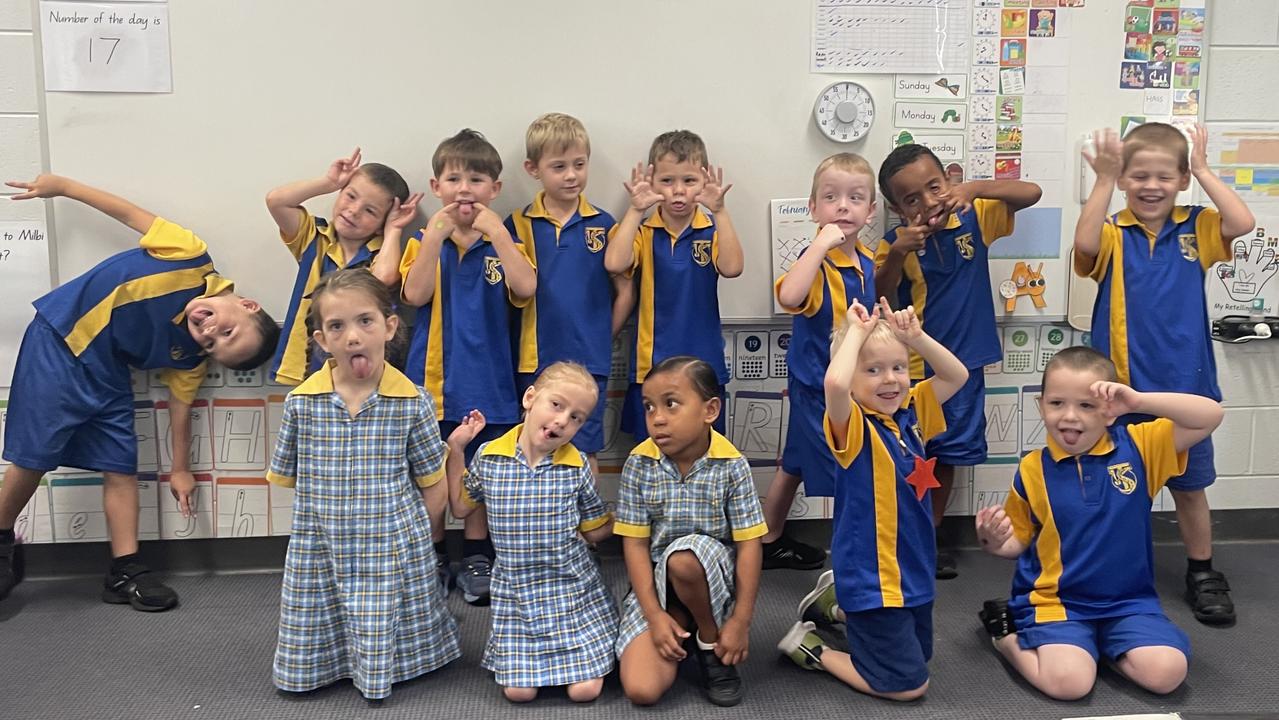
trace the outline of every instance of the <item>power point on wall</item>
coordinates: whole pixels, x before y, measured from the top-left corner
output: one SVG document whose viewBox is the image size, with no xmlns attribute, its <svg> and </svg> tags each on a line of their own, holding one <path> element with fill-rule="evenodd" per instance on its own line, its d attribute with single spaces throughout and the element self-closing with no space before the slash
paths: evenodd
<svg viewBox="0 0 1279 720">
<path fill-rule="evenodd" d="M 1254 340 L 1268 339 L 1279 335 L 1279 317 L 1269 316 L 1263 318 L 1234 315 L 1218 318 L 1212 322 L 1211 335 L 1214 340 L 1229 343 L 1242 343 Z"/>
</svg>

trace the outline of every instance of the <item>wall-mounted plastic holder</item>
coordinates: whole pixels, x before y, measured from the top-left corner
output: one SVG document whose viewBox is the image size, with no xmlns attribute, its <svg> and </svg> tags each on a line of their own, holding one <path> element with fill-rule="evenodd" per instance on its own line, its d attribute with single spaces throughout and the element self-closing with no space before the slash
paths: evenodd
<svg viewBox="0 0 1279 720">
<path fill-rule="evenodd" d="M 1230 315 L 1212 321 L 1211 330 L 1211 335 L 1214 340 L 1235 344 L 1275 337 L 1279 337 L 1279 317 L 1269 316 L 1261 318 L 1238 315 Z"/>
</svg>

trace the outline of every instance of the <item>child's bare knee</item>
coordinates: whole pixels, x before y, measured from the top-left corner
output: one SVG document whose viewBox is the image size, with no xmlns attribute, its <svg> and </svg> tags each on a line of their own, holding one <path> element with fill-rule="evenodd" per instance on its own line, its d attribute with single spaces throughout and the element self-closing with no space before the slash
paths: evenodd
<svg viewBox="0 0 1279 720">
<path fill-rule="evenodd" d="M 677 551 L 669 556 L 667 560 L 667 573 L 672 580 L 678 582 L 692 582 L 705 577 L 705 571 L 695 553 L 691 551 Z"/>
<path fill-rule="evenodd" d="M 917 700 L 925 695 L 930 682 L 926 680 L 923 684 L 916 688 L 910 690 L 898 692 L 881 694 L 883 698 L 900 702 L 907 702 Z"/>
<path fill-rule="evenodd" d="M 656 704 L 664 694 L 666 688 L 652 682 L 640 681 L 627 682 L 623 681 L 623 693 L 634 705 L 647 706 Z"/>
<path fill-rule="evenodd" d="M 1064 672 L 1046 672 L 1042 680 L 1041 690 L 1053 699 L 1070 701 L 1079 699 L 1089 694 L 1095 681 L 1095 670 L 1090 672 L 1078 669 Z"/>
<path fill-rule="evenodd" d="M 603 683 L 603 678 L 594 679 L 570 684 L 567 691 L 568 696 L 572 701 L 581 703 L 594 701 L 599 695 L 602 689 Z"/>
<path fill-rule="evenodd" d="M 1142 659 L 1142 664 L 1134 680 L 1148 691 L 1158 694 L 1167 694 L 1176 690 L 1184 681 L 1187 673 L 1188 665 L 1185 655 L 1177 651 L 1169 651 L 1150 655 Z"/>
<path fill-rule="evenodd" d="M 535 699 L 538 693 L 538 688 L 518 687 L 503 687 L 503 694 L 508 701 L 516 703 L 524 703 L 529 702 Z"/>
</svg>

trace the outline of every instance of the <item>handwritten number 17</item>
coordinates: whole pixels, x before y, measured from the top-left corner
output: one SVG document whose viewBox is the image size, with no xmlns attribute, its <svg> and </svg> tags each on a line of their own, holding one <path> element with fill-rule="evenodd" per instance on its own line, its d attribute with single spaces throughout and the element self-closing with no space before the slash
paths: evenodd
<svg viewBox="0 0 1279 720">
<path fill-rule="evenodd" d="M 93 57 L 93 45 L 95 40 L 107 41 L 111 41 L 111 45 L 109 53 L 103 64 L 109 64 L 119 43 L 122 38 L 116 37 L 100 37 L 98 38 L 90 38 L 89 45 L 89 61 L 91 64 L 94 60 Z"/>
</svg>

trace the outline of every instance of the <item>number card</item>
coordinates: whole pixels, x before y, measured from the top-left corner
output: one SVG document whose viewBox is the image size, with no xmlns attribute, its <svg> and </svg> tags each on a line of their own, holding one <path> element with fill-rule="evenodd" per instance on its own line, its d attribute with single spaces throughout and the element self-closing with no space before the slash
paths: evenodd
<svg viewBox="0 0 1279 720">
<path fill-rule="evenodd" d="M 172 79 L 167 4 L 52 2 L 40 2 L 40 16 L 46 91 L 143 92 L 172 93 Z"/>
</svg>

